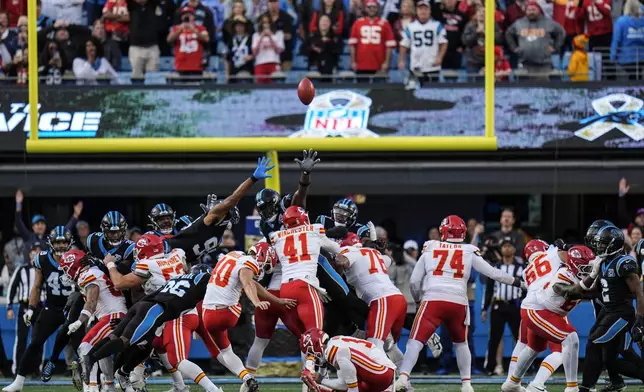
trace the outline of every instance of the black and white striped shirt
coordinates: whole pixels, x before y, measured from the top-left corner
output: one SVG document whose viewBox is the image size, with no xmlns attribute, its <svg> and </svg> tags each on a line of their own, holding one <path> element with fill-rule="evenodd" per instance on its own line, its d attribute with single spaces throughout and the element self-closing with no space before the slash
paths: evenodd
<svg viewBox="0 0 644 392">
<path fill-rule="evenodd" d="M 494 301 L 501 301 L 506 302 L 517 301 L 518 304 L 524 294 L 521 288 L 488 279 L 485 292 L 485 298 L 483 306 L 483 310 L 487 310 Z M 523 275 L 524 266 L 520 258 L 515 258 L 514 262 L 510 264 L 506 264 L 502 262 L 493 266 L 508 274 L 519 278 Z"/>
<path fill-rule="evenodd" d="M 36 271 L 35 267 L 30 264 L 18 267 L 14 272 L 10 280 L 9 287 L 7 294 L 7 305 L 11 305 L 15 303 L 21 303 L 28 304 L 31 290 L 34 285 Z"/>
</svg>

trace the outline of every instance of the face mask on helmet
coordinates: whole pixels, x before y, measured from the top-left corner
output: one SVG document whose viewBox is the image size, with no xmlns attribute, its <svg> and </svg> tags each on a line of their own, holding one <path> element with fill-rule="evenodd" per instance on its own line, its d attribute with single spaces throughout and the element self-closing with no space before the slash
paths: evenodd
<svg viewBox="0 0 644 392">
<path fill-rule="evenodd" d="M 51 243 L 53 253 L 57 256 L 61 256 L 70 248 L 70 244 L 68 241 L 62 240 L 58 240 Z"/>
<path fill-rule="evenodd" d="M 110 230 L 106 230 L 104 233 L 105 237 L 112 246 L 117 246 L 121 244 L 124 238 L 124 234 L 122 230 L 118 229 L 112 229 Z"/>
<path fill-rule="evenodd" d="M 337 207 L 333 208 L 333 218 L 336 226 L 340 226 L 343 227 L 347 226 L 347 224 L 351 215 L 351 213 L 345 209 L 340 207 Z"/>
<path fill-rule="evenodd" d="M 264 203 L 258 207 L 258 211 L 261 217 L 267 221 L 271 223 L 275 221 L 278 217 L 279 209 L 279 205 L 270 203 Z"/>
<path fill-rule="evenodd" d="M 163 215 L 158 217 L 157 217 L 155 221 L 154 222 L 159 231 L 164 234 L 170 234 L 173 232 L 174 226 L 174 217 L 171 215 Z"/>
</svg>

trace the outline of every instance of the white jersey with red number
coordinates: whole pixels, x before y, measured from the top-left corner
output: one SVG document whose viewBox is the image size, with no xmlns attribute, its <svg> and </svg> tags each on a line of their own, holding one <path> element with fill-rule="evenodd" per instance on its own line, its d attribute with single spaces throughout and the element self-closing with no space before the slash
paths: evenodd
<svg viewBox="0 0 644 392">
<path fill-rule="evenodd" d="M 335 254 L 339 253 L 340 249 L 339 245 L 326 237 L 324 226 L 320 224 L 309 224 L 274 232 L 270 234 L 270 239 L 273 246 L 277 253 L 282 269 L 282 284 L 294 280 L 303 280 L 315 286 L 319 286 L 317 275 L 318 260 L 321 248 Z"/>
<path fill-rule="evenodd" d="M 372 248 L 361 248 L 350 246 L 341 248 L 340 255 L 346 256 L 349 261 L 349 268 L 344 272 L 348 283 L 354 287 L 359 298 L 369 304 L 374 300 L 388 296 L 402 293 L 398 290 L 389 277 L 387 270 L 391 264 L 391 259 L 387 256 Z"/>
<path fill-rule="evenodd" d="M 214 309 L 221 306 L 232 306 L 238 304 L 241 296 L 242 288 L 242 283 L 239 276 L 241 270 L 246 268 L 251 270 L 255 275 L 259 275 L 260 268 L 255 259 L 240 252 L 230 252 L 220 259 L 212 273 L 210 280 L 208 284 L 203 304 L 203 308 L 208 309 Z"/>
<path fill-rule="evenodd" d="M 117 313 L 126 313 L 127 310 L 125 298 L 121 292 L 115 289 L 109 277 L 99 267 L 93 266 L 81 273 L 78 279 L 78 284 L 82 294 L 86 297 L 86 290 L 91 286 L 96 285 L 99 289 L 99 295 L 94 315 L 98 319 L 110 314 Z"/>
<path fill-rule="evenodd" d="M 186 273 L 185 252 L 181 249 L 173 249 L 170 253 L 147 259 L 138 260 L 132 267 L 133 273 L 145 280 L 143 287 L 146 295 L 153 293 L 163 286 L 168 280 Z"/>
<path fill-rule="evenodd" d="M 550 281 L 545 284 L 537 293 L 537 299 L 542 306 L 542 309 L 546 309 L 555 313 L 565 316 L 577 306 L 582 300 L 569 300 L 554 292 L 553 287 L 556 283 L 561 283 L 565 285 L 574 285 L 578 283 L 579 279 L 565 267 L 559 269 Z"/>
<path fill-rule="evenodd" d="M 562 262 L 558 255 L 558 248 L 551 246 L 544 252 L 540 252 L 536 253 L 532 263 L 524 270 L 523 277 L 528 289 L 525 299 L 521 302 L 521 308 L 526 309 L 539 310 L 544 308 L 538 299 L 537 294 L 544 286 L 550 282 L 555 275 L 562 264 Z"/>
<path fill-rule="evenodd" d="M 422 254 L 412 273 L 410 280 L 410 288 L 415 300 L 436 301 L 445 301 L 459 304 L 468 305 L 467 286 L 472 267 L 479 272 L 492 279 L 508 285 L 514 283 L 514 277 L 503 272 L 499 269 L 493 267 L 482 258 L 477 247 L 469 244 L 429 240 L 424 245 Z"/>
<path fill-rule="evenodd" d="M 384 351 L 368 341 L 347 336 L 337 336 L 330 339 L 327 344 L 324 354 L 324 358 L 330 365 L 339 370 L 342 365 L 344 359 L 347 364 L 349 360 L 356 368 L 362 368 L 367 371 L 374 373 L 383 373 L 390 369 L 396 369 L 395 364 L 389 359 Z"/>
</svg>

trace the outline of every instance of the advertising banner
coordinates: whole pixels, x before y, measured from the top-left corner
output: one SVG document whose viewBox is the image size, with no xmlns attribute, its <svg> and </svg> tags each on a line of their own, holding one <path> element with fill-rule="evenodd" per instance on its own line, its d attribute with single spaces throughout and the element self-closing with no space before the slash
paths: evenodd
<svg viewBox="0 0 644 392">
<path fill-rule="evenodd" d="M 39 138 L 190 138 L 205 137 L 217 138 L 238 137 L 321 138 L 381 138 L 439 136 L 468 137 L 484 135 L 484 90 L 481 86 L 454 84 L 438 84 L 432 87 L 409 91 L 400 86 L 377 85 L 370 88 L 336 89 L 318 88 L 316 99 L 307 107 L 299 102 L 295 88 L 291 86 L 264 88 L 221 86 L 204 87 L 134 86 L 108 87 L 70 87 L 42 88 L 40 96 Z M 586 148 L 643 148 L 644 141 L 644 86 L 616 86 L 602 87 L 598 84 L 559 83 L 540 86 L 507 85 L 497 87 L 495 95 L 496 136 L 501 149 Z M 0 92 L 0 133 L 25 131 L 29 135 L 27 90 L 19 88 L 3 88 Z"/>
</svg>

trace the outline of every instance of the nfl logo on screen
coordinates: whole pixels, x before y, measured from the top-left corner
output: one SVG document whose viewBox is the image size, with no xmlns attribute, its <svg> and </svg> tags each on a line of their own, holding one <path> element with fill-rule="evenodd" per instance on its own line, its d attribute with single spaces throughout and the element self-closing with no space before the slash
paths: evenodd
<svg viewBox="0 0 644 392">
<path fill-rule="evenodd" d="M 367 128 L 372 100 L 366 96 L 346 90 L 338 90 L 321 95 L 315 98 L 309 106 L 306 115 L 303 129 L 289 136 L 292 137 L 315 137 L 319 138 L 328 137 L 379 137 Z"/>
</svg>

